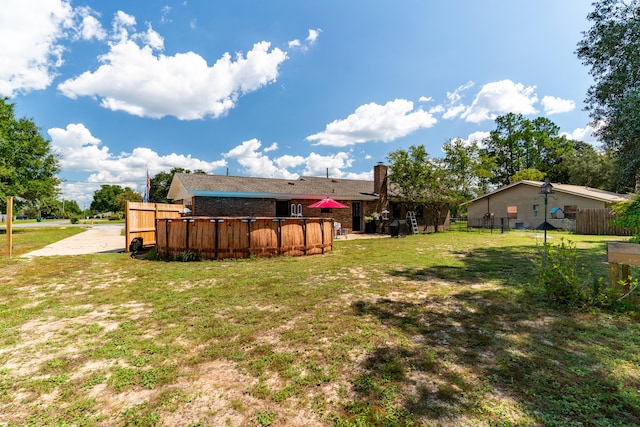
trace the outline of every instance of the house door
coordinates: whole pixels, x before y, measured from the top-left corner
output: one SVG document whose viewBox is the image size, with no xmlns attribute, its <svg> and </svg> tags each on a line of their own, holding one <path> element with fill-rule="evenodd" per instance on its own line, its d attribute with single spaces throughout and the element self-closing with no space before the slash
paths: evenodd
<svg viewBox="0 0 640 427">
<path fill-rule="evenodd" d="M 362 203 L 359 201 L 352 201 L 352 229 L 355 233 L 361 231 L 362 215 Z"/>
</svg>

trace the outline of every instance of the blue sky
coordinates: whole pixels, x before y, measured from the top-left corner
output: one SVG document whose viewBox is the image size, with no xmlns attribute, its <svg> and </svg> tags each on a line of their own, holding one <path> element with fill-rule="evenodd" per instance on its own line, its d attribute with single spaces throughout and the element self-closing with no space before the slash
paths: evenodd
<svg viewBox="0 0 640 427">
<path fill-rule="evenodd" d="M 480 140 L 495 127 L 495 117 L 512 111 L 533 118 L 544 115 L 557 124 L 569 137 L 599 145 L 592 135 L 583 101 L 592 80 L 574 53 L 582 32 L 590 27 L 585 15 L 591 10 L 590 1 L 449 0 L 345 1 L 237 1 L 3 0 L 0 27 L 0 92 L 16 104 L 16 115 L 33 119 L 60 158 L 63 198 L 88 204 L 101 184 L 127 185 L 143 192 L 146 168 L 151 175 L 177 167 L 223 174 L 289 178 L 307 175 L 345 178 L 372 179 L 372 167 L 396 150 L 423 143 L 432 157 L 442 157 L 441 145 L 450 139 Z"/>
</svg>

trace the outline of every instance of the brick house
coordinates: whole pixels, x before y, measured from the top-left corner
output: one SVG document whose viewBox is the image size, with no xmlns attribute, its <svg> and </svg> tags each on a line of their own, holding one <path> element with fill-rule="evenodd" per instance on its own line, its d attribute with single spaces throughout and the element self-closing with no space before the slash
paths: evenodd
<svg viewBox="0 0 640 427">
<path fill-rule="evenodd" d="M 189 208 L 194 216 L 207 216 L 220 217 L 224 216 L 245 217 L 282 217 L 295 216 L 332 218 L 350 231 L 357 232 L 365 231 L 365 217 L 388 210 L 387 185 L 387 166 L 378 163 L 374 168 L 374 181 L 315 177 L 302 177 L 298 179 L 284 179 L 176 173 L 171 183 L 167 197 L 177 203 L 183 204 Z M 349 206 L 349 209 L 314 209 L 307 206 L 327 197 Z"/>
<path fill-rule="evenodd" d="M 373 181 L 343 179 L 327 177 L 303 177 L 296 179 L 259 178 L 217 175 L 176 173 L 170 186 L 167 198 L 188 207 L 193 216 L 231 217 L 284 217 L 295 216 L 332 218 L 351 232 L 359 232 L 370 231 L 364 219 L 377 213 L 382 220 L 373 223 L 376 232 L 389 232 L 388 225 L 394 219 L 406 219 L 407 209 L 389 187 L 387 180 L 388 166 L 378 162 L 373 169 Z M 327 197 L 331 198 L 350 207 L 347 209 L 314 209 L 307 206 Z M 416 211 L 419 229 L 433 230 L 434 220 L 429 212 Z M 449 229 L 449 206 L 445 206 L 438 221 L 440 230 Z M 383 216 L 389 219 L 383 221 Z"/>
</svg>

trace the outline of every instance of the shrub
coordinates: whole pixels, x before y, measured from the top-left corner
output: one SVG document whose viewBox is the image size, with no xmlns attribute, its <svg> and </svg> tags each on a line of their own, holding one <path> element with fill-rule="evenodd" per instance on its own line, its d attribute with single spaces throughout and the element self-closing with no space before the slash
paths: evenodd
<svg viewBox="0 0 640 427">
<path fill-rule="evenodd" d="M 579 273 L 584 269 L 579 268 L 578 264 L 577 251 L 574 243 L 561 239 L 560 244 L 556 246 L 546 243 L 543 247 L 539 280 L 549 298 L 556 302 L 563 304 L 577 305 L 586 302 L 586 296 L 582 284 L 589 281 L 582 281 L 586 278 L 582 278 Z"/>
<path fill-rule="evenodd" d="M 613 209 L 617 217 L 611 222 L 615 225 L 631 229 L 633 235 L 629 242 L 640 243 L 640 194 L 634 195 L 634 197 L 619 203 L 615 205 Z"/>
<path fill-rule="evenodd" d="M 193 251 L 186 251 L 177 254 L 172 258 L 176 261 L 186 262 L 201 261 L 202 259 L 200 253 Z"/>
</svg>

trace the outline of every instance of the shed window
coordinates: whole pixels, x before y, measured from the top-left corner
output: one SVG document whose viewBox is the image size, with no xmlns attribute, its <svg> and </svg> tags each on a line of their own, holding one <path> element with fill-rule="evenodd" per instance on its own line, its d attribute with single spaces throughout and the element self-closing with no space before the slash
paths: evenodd
<svg viewBox="0 0 640 427">
<path fill-rule="evenodd" d="M 517 219 L 517 206 L 508 206 L 507 209 L 507 218 L 510 219 Z"/>
<path fill-rule="evenodd" d="M 564 213 L 564 217 L 568 219 L 576 219 L 577 207 L 576 205 L 565 205 L 563 209 Z"/>
</svg>

